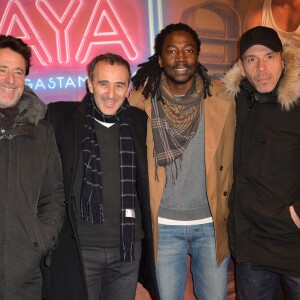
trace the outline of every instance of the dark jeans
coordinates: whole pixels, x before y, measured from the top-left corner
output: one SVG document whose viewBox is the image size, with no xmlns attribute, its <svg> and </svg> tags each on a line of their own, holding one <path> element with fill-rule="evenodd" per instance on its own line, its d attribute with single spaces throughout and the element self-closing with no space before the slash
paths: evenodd
<svg viewBox="0 0 300 300">
<path fill-rule="evenodd" d="M 135 298 L 137 283 L 141 252 L 141 242 L 139 241 L 135 243 L 135 261 L 131 262 L 120 262 L 120 247 L 112 248 L 106 248 L 83 246 L 81 248 L 84 264 L 88 290 L 89 300 L 134 300 Z"/>
<path fill-rule="evenodd" d="M 295 277 L 268 271 L 260 270 L 253 270 L 250 263 L 246 262 L 244 263 L 237 263 L 235 268 L 236 274 L 236 284 L 237 298 L 240 300 L 275 300 L 279 299 L 278 294 L 280 281 L 281 281 L 285 294 L 287 300 L 300 300 L 300 277 Z"/>
</svg>

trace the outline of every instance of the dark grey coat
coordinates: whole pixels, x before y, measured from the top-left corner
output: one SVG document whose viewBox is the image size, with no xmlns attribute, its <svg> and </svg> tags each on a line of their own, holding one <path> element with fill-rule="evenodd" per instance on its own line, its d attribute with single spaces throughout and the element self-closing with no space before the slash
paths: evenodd
<svg viewBox="0 0 300 300">
<path fill-rule="evenodd" d="M 19 103 L 19 112 L 12 129 L 0 133 L 0 163 L 1 167 L 0 178 L 0 300 L 22 300 L 26 299 L 35 300 L 41 300 L 41 277 L 39 267 L 42 257 L 47 255 L 56 245 L 59 232 L 62 226 L 64 213 L 64 197 L 61 164 L 52 126 L 43 119 L 46 107 L 36 96 L 25 91 Z M 0 115 L 0 123 L 4 116 Z"/>
</svg>

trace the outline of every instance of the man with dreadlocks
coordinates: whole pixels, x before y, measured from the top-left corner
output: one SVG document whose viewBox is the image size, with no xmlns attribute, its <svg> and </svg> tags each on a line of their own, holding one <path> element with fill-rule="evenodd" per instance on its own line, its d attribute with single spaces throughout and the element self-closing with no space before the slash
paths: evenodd
<svg viewBox="0 0 300 300">
<path fill-rule="evenodd" d="M 232 166 L 235 119 L 235 108 L 234 101 L 221 92 L 222 86 L 219 80 L 210 80 L 205 69 L 198 61 L 200 50 L 200 40 L 196 32 L 186 24 L 179 23 L 169 25 L 158 34 L 155 41 L 155 54 L 142 64 L 133 78 L 133 89 L 130 95 L 131 104 L 145 110 L 148 116 L 147 149 L 151 207 L 152 212 L 156 266 L 156 272 L 161 300 L 183 299 L 186 279 L 186 265 L 187 255 L 191 255 L 191 269 L 193 276 L 194 292 L 198 299 L 225 299 L 227 292 L 227 268 L 229 260 L 226 226 L 228 211 L 227 202 L 232 183 Z"/>
</svg>

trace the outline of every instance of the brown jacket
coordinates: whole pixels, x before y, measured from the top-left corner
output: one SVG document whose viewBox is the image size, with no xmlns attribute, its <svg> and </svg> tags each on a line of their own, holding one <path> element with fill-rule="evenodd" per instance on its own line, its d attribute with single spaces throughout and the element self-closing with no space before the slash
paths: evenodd
<svg viewBox="0 0 300 300">
<path fill-rule="evenodd" d="M 205 124 L 205 153 L 206 175 L 207 195 L 215 227 L 217 262 L 218 266 L 229 255 L 228 242 L 226 223 L 228 215 L 228 199 L 232 184 L 233 178 L 233 149 L 235 125 L 235 104 L 233 98 L 221 92 L 222 84 L 219 80 L 213 80 L 211 89 L 212 96 L 204 100 Z M 129 99 L 130 104 L 146 111 L 148 116 L 147 129 L 147 150 L 151 208 L 153 221 L 153 232 L 154 236 L 155 258 L 157 254 L 158 228 L 158 211 L 166 179 L 166 171 L 164 167 L 157 167 L 158 181 L 155 178 L 155 162 L 153 154 L 154 146 L 153 136 L 151 124 L 151 98 L 145 99 L 142 95 L 141 90 L 132 90 Z"/>
</svg>

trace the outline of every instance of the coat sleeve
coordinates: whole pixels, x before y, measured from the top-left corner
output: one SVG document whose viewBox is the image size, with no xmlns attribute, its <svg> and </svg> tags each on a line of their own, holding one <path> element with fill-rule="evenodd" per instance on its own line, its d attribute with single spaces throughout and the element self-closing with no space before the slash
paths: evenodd
<svg viewBox="0 0 300 300">
<path fill-rule="evenodd" d="M 148 100 L 144 98 L 143 94 L 142 96 L 142 91 L 140 88 L 138 91 L 134 89 L 133 88 L 130 92 L 128 99 L 130 105 L 138 108 L 142 110 L 145 110 L 145 106 L 147 101 L 151 101 L 148 99 Z"/>
<path fill-rule="evenodd" d="M 37 205 L 38 211 L 38 217 L 40 228 L 42 235 L 41 239 L 44 247 L 45 254 L 52 250 L 56 246 L 59 233 L 62 227 L 65 210 L 65 199 L 64 190 L 61 161 L 54 135 L 54 131 L 51 125 L 47 123 L 46 154 L 45 171 L 41 183 L 41 190 Z"/>
<path fill-rule="evenodd" d="M 295 211 L 299 219 L 300 217 L 300 199 L 297 200 L 299 201 L 297 201 L 293 204 L 294 208 Z"/>
</svg>

